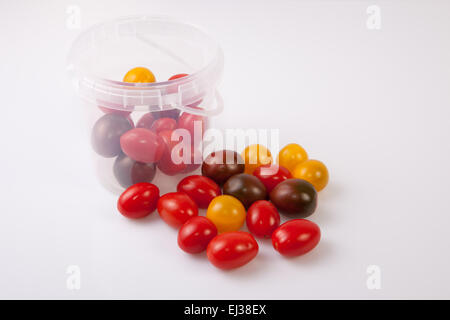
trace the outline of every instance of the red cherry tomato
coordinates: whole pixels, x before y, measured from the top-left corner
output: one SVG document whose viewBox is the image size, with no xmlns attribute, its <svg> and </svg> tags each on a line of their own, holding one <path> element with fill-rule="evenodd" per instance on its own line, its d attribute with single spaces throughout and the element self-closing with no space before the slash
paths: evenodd
<svg viewBox="0 0 450 320">
<path fill-rule="evenodd" d="M 157 135 L 153 132 L 147 129 L 141 128 L 135 128 L 130 130 L 123 134 L 120 138 L 120 145 L 124 153 L 134 160 L 139 162 L 150 163 L 156 162 L 161 159 L 164 152 L 164 141 Z"/>
<path fill-rule="evenodd" d="M 177 187 L 177 191 L 186 193 L 197 205 L 200 208 L 207 208 L 212 199 L 222 194 L 219 186 L 212 180 L 206 177 L 199 175 L 192 175 L 187 177 L 186 177 L 180 181 Z"/>
<path fill-rule="evenodd" d="M 171 176 L 181 173 L 186 169 L 186 164 L 182 162 L 178 163 L 175 163 L 172 157 L 172 153 L 175 146 L 180 142 L 171 140 L 172 132 L 174 131 L 164 130 L 158 134 L 164 142 L 165 148 L 162 156 L 160 160 L 157 165 L 159 170 L 165 174 Z M 181 158 L 182 152 L 179 153 Z"/>
<path fill-rule="evenodd" d="M 177 125 L 177 121 L 175 119 L 169 118 L 160 118 L 156 120 L 152 123 L 151 130 L 158 134 L 160 132 L 166 130 L 172 130 L 176 129 Z"/>
<path fill-rule="evenodd" d="M 149 129 L 149 131 L 152 127 L 153 122 L 154 124 L 155 118 L 153 114 L 149 112 L 149 113 L 144 114 L 138 121 L 136 125 L 137 128 L 142 128 Z"/>
<path fill-rule="evenodd" d="M 256 236 L 269 238 L 280 223 L 280 216 L 276 208 L 273 204 L 268 201 L 264 200 L 260 200 L 253 203 L 248 210 L 246 220 L 247 226 L 249 231 Z"/>
<path fill-rule="evenodd" d="M 241 231 L 236 231 L 232 232 L 226 232 L 219 235 L 212 239 L 207 248 L 207 257 L 212 264 L 218 268 L 226 270 L 241 267 L 249 262 L 257 255 L 259 247 L 255 239 L 250 233 Z"/>
<path fill-rule="evenodd" d="M 181 74 L 177 74 L 170 77 L 168 80 L 173 80 L 187 76 L 188 76 L 188 74 L 182 73 Z"/>
<path fill-rule="evenodd" d="M 203 159 L 203 157 L 202 152 L 193 146 L 191 146 L 191 155 L 190 162 L 188 163 L 186 163 L 186 168 L 180 173 L 190 173 L 196 170 L 201 166 Z"/>
<path fill-rule="evenodd" d="M 117 207 L 120 213 L 126 217 L 134 219 L 145 217 L 151 213 L 156 209 L 159 197 L 159 191 L 158 187 L 153 184 L 144 182 L 135 184 L 127 188 L 120 196 L 118 200 Z"/>
<path fill-rule="evenodd" d="M 270 193 L 274 187 L 283 181 L 292 178 L 292 176 L 288 169 L 278 165 L 272 165 L 264 165 L 257 168 L 253 171 L 253 175 L 257 177 L 266 187 L 268 193 Z"/>
<path fill-rule="evenodd" d="M 193 217 L 186 221 L 180 229 L 178 235 L 178 244 L 181 249 L 186 252 L 192 254 L 199 253 L 205 250 L 210 242 L 217 234 L 217 229 L 214 224 L 210 220 L 205 217 L 201 216 Z"/>
<path fill-rule="evenodd" d="M 180 227 L 190 218 L 198 215 L 198 208 L 194 201 L 190 197 L 184 193 L 176 192 L 168 193 L 159 198 L 157 205 L 157 209 L 160 216 L 167 224 L 176 228 Z"/>
<path fill-rule="evenodd" d="M 196 138 L 201 139 L 203 136 L 206 126 L 206 120 L 203 116 L 191 114 L 191 113 L 184 112 L 179 118 L 178 121 L 178 128 L 180 128 L 188 130 L 191 136 L 191 144 L 196 145 L 197 145 L 202 141 L 196 141 L 195 142 Z M 200 136 L 198 138 L 194 135 L 196 131 L 197 131 Z M 196 130 L 194 129 L 197 128 Z"/>
<path fill-rule="evenodd" d="M 302 255 L 314 249 L 319 242 L 321 235 L 320 228 L 315 223 L 305 219 L 295 219 L 287 222 L 278 227 L 272 234 L 272 243 L 274 248 L 281 254 L 285 256 L 297 256 Z"/>
</svg>

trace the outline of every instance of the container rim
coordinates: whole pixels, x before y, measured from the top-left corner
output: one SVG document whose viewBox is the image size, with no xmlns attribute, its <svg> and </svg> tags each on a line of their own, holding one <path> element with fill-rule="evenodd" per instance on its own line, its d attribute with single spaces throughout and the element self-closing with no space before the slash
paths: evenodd
<svg viewBox="0 0 450 320">
<path fill-rule="evenodd" d="M 80 94 L 80 87 L 83 86 L 87 89 L 97 91 L 103 94 L 107 93 L 112 96 L 119 97 L 123 95 L 124 101 L 123 105 L 117 104 L 117 99 L 107 107 L 122 110 L 129 110 L 130 106 L 126 104 L 127 98 L 131 98 L 126 94 L 132 92 L 132 97 L 151 98 L 157 97 L 159 109 L 166 110 L 175 108 L 191 112 L 193 110 L 188 106 L 202 98 L 196 97 L 182 102 L 163 104 L 163 97 L 173 96 L 173 93 L 166 93 L 165 90 L 170 87 L 178 86 L 178 88 L 200 81 L 208 83 L 214 93 L 216 90 L 216 86 L 222 74 L 224 61 L 223 52 L 219 44 L 211 34 L 195 24 L 163 15 L 128 15 L 96 23 L 80 32 L 80 34 L 75 38 L 70 47 L 66 63 L 66 68 L 71 78 L 76 82 L 75 85 Z M 167 22 L 191 28 L 204 36 L 210 41 L 213 47 L 213 51 L 212 58 L 208 61 L 198 70 L 183 77 L 171 80 L 160 81 L 151 83 L 133 83 L 115 80 L 99 76 L 79 66 L 74 55 L 78 53 L 76 49 L 81 47 L 81 42 L 94 33 L 94 31 L 113 23 L 128 22 L 133 22 L 148 21 L 163 22 Z M 205 110 L 199 111 L 197 108 L 195 113 L 215 114 L 214 110 Z M 147 103 L 138 104 L 133 106 L 133 110 L 138 110 Z M 155 109 L 154 103 L 150 103 L 150 109 Z M 170 102 L 175 101 L 169 97 Z M 208 79 L 206 82 L 201 79 Z"/>
</svg>

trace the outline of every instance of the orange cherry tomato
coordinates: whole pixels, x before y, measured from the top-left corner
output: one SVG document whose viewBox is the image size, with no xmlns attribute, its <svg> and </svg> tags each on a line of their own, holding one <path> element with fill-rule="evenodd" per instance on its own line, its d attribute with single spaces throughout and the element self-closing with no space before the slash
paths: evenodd
<svg viewBox="0 0 450 320">
<path fill-rule="evenodd" d="M 252 174 L 255 169 L 263 165 L 271 164 L 273 159 L 271 153 L 267 148 L 263 146 L 258 144 L 254 144 L 249 146 L 243 151 L 242 156 L 245 162 L 245 173 Z"/>
<path fill-rule="evenodd" d="M 148 69 L 144 67 L 137 67 L 132 69 L 127 72 L 123 79 L 124 82 L 137 83 L 151 83 L 156 81 L 156 79 L 153 73 Z"/>
<path fill-rule="evenodd" d="M 287 145 L 281 149 L 278 155 L 277 160 L 278 164 L 288 169 L 292 173 L 296 166 L 300 163 L 308 159 L 308 155 L 306 151 L 298 144 L 293 143 Z"/>
<path fill-rule="evenodd" d="M 237 199 L 232 196 L 226 195 L 220 195 L 222 196 L 215 197 L 210 203 L 207 210 L 206 217 L 212 221 L 216 226 L 219 233 L 231 231 L 236 231 L 240 229 L 243 225 L 245 221 L 246 217 L 246 212 L 244 207 L 242 203 Z"/>
<path fill-rule="evenodd" d="M 296 166 L 293 172 L 293 176 L 296 178 L 305 180 L 312 184 L 315 187 L 316 191 L 320 191 L 325 188 L 328 183 L 329 177 L 328 169 L 321 161 L 315 160 L 308 160 L 301 163 Z"/>
</svg>

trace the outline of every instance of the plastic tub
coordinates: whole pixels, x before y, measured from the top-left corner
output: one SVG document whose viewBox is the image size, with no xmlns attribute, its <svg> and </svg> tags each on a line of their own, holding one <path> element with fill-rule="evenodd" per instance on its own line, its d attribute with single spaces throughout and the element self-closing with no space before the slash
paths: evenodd
<svg viewBox="0 0 450 320">
<path fill-rule="evenodd" d="M 151 129 L 144 119 L 172 118 L 179 124 L 188 119 L 196 119 L 204 130 L 210 126 L 210 118 L 222 111 L 223 103 L 216 89 L 223 69 L 223 55 L 219 46 L 207 33 L 192 25 L 163 17 L 135 16 L 117 19 L 93 26 L 79 35 L 73 44 L 68 57 L 68 67 L 76 89 L 87 111 L 91 141 L 97 172 L 101 183 L 116 194 L 132 183 L 147 181 L 165 186 L 173 191 L 174 185 L 183 175 L 195 173 L 200 163 L 180 163 L 186 165 L 184 170 L 167 170 L 167 157 L 163 157 L 158 160 L 131 158 L 124 150 L 119 138 L 138 125 L 147 130 Z M 130 83 L 121 81 L 128 70 L 136 67 L 145 67 L 151 70 L 156 77 L 156 83 Z M 192 154 L 201 153 L 201 145 L 192 143 Z M 177 79 L 168 81 L 171 76 L 183 73 L 188 75 Z M 151 178 L 152 164 L 157 168 L 155 177 Z M 165 154 L 169 149 L 167 141 L 163 139 Z M 148 144 L 142 144 L 142 148 L 148 148 Z"/>
</svg>

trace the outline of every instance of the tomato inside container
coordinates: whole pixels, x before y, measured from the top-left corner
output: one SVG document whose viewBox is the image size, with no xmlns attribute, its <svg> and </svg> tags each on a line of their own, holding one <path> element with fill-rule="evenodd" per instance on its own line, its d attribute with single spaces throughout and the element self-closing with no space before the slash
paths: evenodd
<svg viewBox="0 0 450 320">
<path fill-rule="evenodd" d="M 202 160 L 202 135 L 212 124 L 213 117 L 221 112 L 224 104 L 217 90 L 223 68 L 223 53 L 218 44 L 208 33 L 193 25 L 165 17 L 143 16 L 133 16 L 108 21 L 94 26 L 81 33 L 72 45 L 68 57 L 68 69 L 81 102 L 85 107 L 90 132 L 92 153 L 100 182 L 111 192 L 120 193 L 131 184 L 141 182 L 151 182 L 157 184 L 163 192 L 171 190 L 182 177 L 196 172 Z M 132 69 L 139 67 L 150 69 L 156 79 L 156 82 L 123 82 L 124 76 Z M 180 136 L 178 129 L 183 129 Z"/>
</svg>

